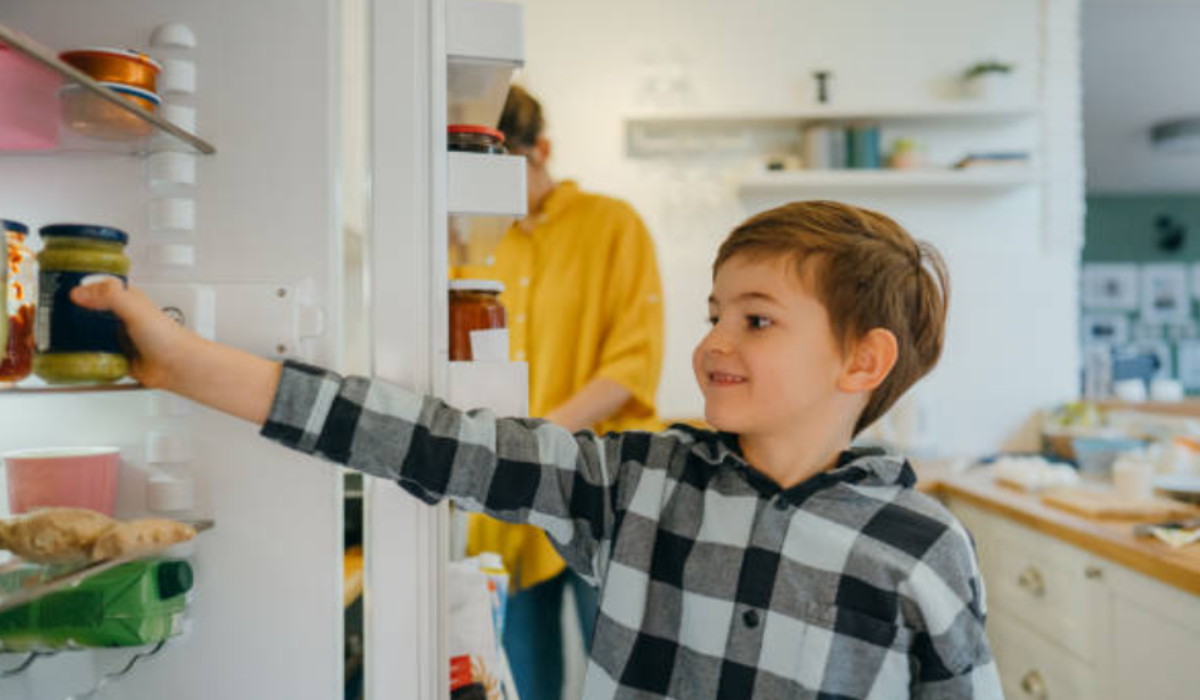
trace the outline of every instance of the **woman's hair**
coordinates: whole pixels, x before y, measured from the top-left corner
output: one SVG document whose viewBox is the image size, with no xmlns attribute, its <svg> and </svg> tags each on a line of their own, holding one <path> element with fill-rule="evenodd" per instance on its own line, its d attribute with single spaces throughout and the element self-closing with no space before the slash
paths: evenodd
<svg viewBox="0 0 1200 700">
<path fill-rule="evenodd" d="M 521 151 L 533 148 L 542 134 L 545 125 L 542 108 L 539 102 L 520 86 L 512 85 L 509 90 L 499 123 L 498 128 L 504 135 L 508 149 Z"/>
<path fill-rule="evenodd" d="M 915 382 L 932 370 L 940 357 L 944 339 L 949 290 L 948 273 L 939 253 L 930 244 L 917 241 L 895 221 L 880 213 L 832 201 L 807 201 L 788 204 L 759 214 L 739 225 L 723 242 L 713 266 L 713 273 L 734 256 L 768 257 L 787 256 L 795 262 L 797 273 L 827 310 L 834 336 L 844 353 L 871 330 L 879 327 L 894 333 L 900 350 L 894 368 L 871 396 L 853 431 L 856 435 L 881 417 Z"/>
</svg>

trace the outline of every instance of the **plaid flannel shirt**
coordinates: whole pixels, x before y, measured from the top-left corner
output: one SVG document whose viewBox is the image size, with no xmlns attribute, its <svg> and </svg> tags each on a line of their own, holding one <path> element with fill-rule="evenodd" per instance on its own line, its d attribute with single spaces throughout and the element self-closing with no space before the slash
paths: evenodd
<svg viewBox="0 0 1200 700">
<path fill-rule="evenodd" d="M 568 564 L 602 590 L 585 683 L 584 698 L 822 698 L 1002 698 L 1002 691 L 984 632 L 984 591 L 970 539 L 962 526 L 935 501 L 914 491 L 915 474 L 901 458 L 860 451 L 844 453 L 836 467 L 784 490 L 743 461 L 734 436 L 678 426 L 662 433 L 575 434 L 538 419 L 498 419 L 486 410 L 466 412 L 392 385 L 288 362 L 262 435 L 379 477 L 390 479 L 429 504 L 448 497 L 467 509 L 544 528 Z"/>
</svg>

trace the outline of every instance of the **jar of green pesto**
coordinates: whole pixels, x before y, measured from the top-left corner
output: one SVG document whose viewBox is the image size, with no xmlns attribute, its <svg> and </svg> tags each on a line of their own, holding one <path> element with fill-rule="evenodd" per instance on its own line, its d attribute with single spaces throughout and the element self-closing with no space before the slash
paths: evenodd
<svg viewBox="0 0 1200 700">
<path fill-rule="evenodd" d="M 73 303 L 70 298 L 71 289 L 113 276 L 125 283 L 130 264 L 124 252 L 129 237 L 122 231 L 110 227 L 75 224 L 55 224 L 39 229 L 44 249 L 38 254 L 39 272 L 39 297 L 37 331 L 37 354 L 34 360 L 34 373 L 46 382 L 54 384 L 113 382 L 128 374 L 128 361 L 120 345 L 121 322 L 114 314 L 86 309 Z"/>
</svg>

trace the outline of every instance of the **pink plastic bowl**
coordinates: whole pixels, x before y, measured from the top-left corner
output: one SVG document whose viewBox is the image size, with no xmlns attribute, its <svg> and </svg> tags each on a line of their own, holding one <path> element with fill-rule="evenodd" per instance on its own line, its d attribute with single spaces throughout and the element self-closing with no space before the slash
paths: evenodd
<svg viewBox="0 0 1200 700">
<path fill-rule="evenodd" d="M 114 510 L 120 459 L 119 449 L 111 447 L 69 447 L 61 448 L 28 449 L 8 452 L 3 455 L 4 459 L 10 510 L 14 514 L 24 513 L 39 507 L 75 507 L 91 509 L 111 516 Z"/>
</svg>

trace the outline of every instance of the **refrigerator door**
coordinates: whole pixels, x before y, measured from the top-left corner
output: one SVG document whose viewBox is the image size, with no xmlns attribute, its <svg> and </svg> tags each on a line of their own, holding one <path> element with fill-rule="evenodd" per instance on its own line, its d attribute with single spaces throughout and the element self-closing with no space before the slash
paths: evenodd
<svg viewBox="0 0 1200 700">
<path fill-rule="evenodd" d="M 171 298 L 195 299 L 204 327 L 219 340 L 270 356 L 295 356 L 337 368 L 343 363 L 340 67 L 341 3 L 336 0 L 119 0 L 18 2 L 0 1 L 0 21 L 56 50 L 88 46 L 127 46 L 150 50 L 171 70 L 163 95 L 174 116 L 195 117 L 195 130 L 217 147 L 215 155 L 134 156 L 0 153 L 0 215 L 37 226 L 64 221 L 104 223 L 131 233 L 132 283 L 181 290 Z M 194 496 L 185 516 L 212 517 L 217 525 L 194 543 L 195 590 L 187 631 L 96 695 L 133 700 L 237 698 L 334 698 L 343 694 L 342 499 L 339 470 L 267 443 L 254 427 L 154 391 L 49 395 L 0 393 L 0 445 L 5 449 L 65 445 L 114 444 L 123 452 L 116 514 L 133 518 L 147 513 L 146 488 L 151 475 L 192 479 Z M 411 124 L 375 141 L 397 162 L 399 175 L 379 174 L 397 193 L 378 220 L 400 236 L 380 251 L 416 267 L 428 250 L 428 164 L 424 132 Z M 23 673 L 0 679 L 0 698 L 61 698 L 84 692 L 132 658 L 130 650 L 66 653 L 39 659 Z M 386 72 L 422 82 L 429 68 L 406 41 L 426 42 L 427 24 L 403 25 L 403 13 L 428 15 L 425 1 L 378 3 L 377 13 L 400 30 L 382 37 L 394 47 Z M 385 541 L 421 550 L 417 540 L 436 516 L 407 502 Z M 401 585 L 396 591 L 377 591 L 372 603 L 398 625 L 427 607 L 416 592 Z M 426 336 L 419 324 L 397 343 L 400 351 L 379 353 L 380 368 L 417 367 L 415 383 L 423 382 L 427 359 L 402 348 Z M 398 115 L 426 112 L 428 97 L 399 84 L 390 88 L 390 108 Z M 428 298 L 416 292 L 390 314 L 428 320 Z M 405 654 L 378 662 L 406 674 L 419 651 L 413 625 Z M 0 671 L 12 668 L 22 659 L 0 652 Z M 393 696 L 412 698 L 410 682 Z"/>
</svg>

